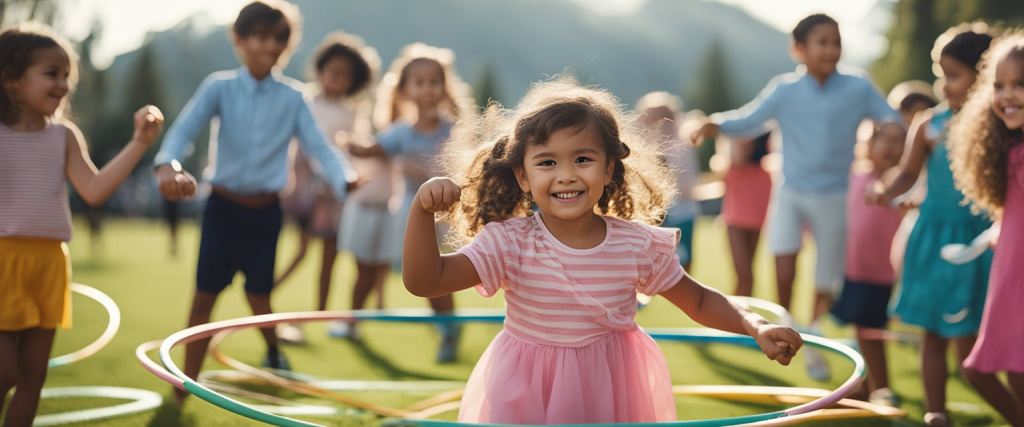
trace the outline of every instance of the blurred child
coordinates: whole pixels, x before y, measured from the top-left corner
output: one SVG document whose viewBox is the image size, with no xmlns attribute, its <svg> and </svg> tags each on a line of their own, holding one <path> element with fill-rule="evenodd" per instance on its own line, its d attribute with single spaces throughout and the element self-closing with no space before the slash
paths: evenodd
<svg viewBox="0 0 1024 427">
<path fill-rule="evenodd" d="M 856 328 L 858 345 L 867 365 L 868 381 L 864 382 L 872 402 L 893 407 L 899 406 L 896 398 L 889 388 L 884 343 L 869 336 L 870 330 L 885 329 L 888 321 L 888 307 L 894 279 L 894 271 L 889 261 L 893 238 L 901 222 L 900 212 L 890 206 L 870 206 L 865 203 L 863 195 L 872 187 L 891 177 L 890 173 L 899 163 L 906 137 L 906 131 L 901 124 L 888 123 L 877 128 L 868 143 L 868 158 L 866 162 L 855 163 L 852 171 L 847 202 L 849 213 L 848 217 L 845 279 L 841 294 L 831 311 L 840 322 L 853 324 Z"/>
<path fill-rule="evenodd" d="M 960 109 L 977 77 L 977 65 L 992 39 L 988 34 L 973 31 L 968 27 L 954 27 L 938 38 L 934 58 L 942 71 L 944 82 L 942 88 L 947 101 L 929 111 L 918 115 L 910 130 L 913 139 L 895 180 L 882 188 L 869 189 L 866 196 L 868 204 L 891 205 L 894 199 L 910 190 L 927 163 L 927 196 L 920 206 L 919 216 L 909 237 L 905 253 L 901 284 L 893 312 L 901 321 L 924 329 L 924 338 L 921 349 L 923 382 L 925 391 L 926 425 L 947 426 L 949 422 L 946 411 L 947 351 L 950 340 L 956 346 L 958 363 L 965 359 L 974 343 L 981 321 L 992 255 L 989 251 L 970 263 L 958 265 L 942 261 L 939 255 L 942 246 L 953 243 L 967 243 L 992 225 L 984 216 L 972 214 L 970 206 L 961 205 L 964 196 L 955 188 L 949 163 L 947 126 Z M 995 386 L 1001 387 L 994 376 L 964 375 L 986 400 Z"/>
<path fill-rule="evenodd" d="M 398 157 L 404 179 L 405 191 L 397 219 L 399 237 L 404 233 L 404 225 L 417 190 L 428 179 L 442 175 L 442 165 L 439 154 L 444 144 L 448 141 L 465 98 L 465 85 L 453 71 L 454 56 L 451 51 L 417 43 L 405 47 L 382 80 L 379 90 L 377 122 L 378 128 L 386 128 L 377 135 L 377 143 L 372 145 L 350 145 L 350 152 L 357 157 Z M 452 323 L 439 323 L 442 339 L 436 359 L 440 362 L 450 362 L 455 360 L 460 327 Z M 430 298 L 430 305 L 440 315 L 450 315 L 454 309 L 454 301 L 451 294 Z"/>
<path fill-rule="evenodd" d="M 1024 425 L 1024 328 L 1021 321 L 1021 309 L 1024 305 L 1024 282 L 1020 273 L 1020 263 L 1024 256 L 1024 130 L 1024 32 L 1018 31 L 999 38 L 983 61 L 978 81 L 950 131 L 952 168 L 957 185 L 973 204 L 975 212 L 987 211 L 997 220 L 1001 228 L 992 262 L 988 292 L 978 338 L 963 364 L 964 372 L 968 377 L 1005 372 L 1010 386 L 1009 392 L 1002 384 L 992 387 L 993 393 L 984 396 L 1012 426 Z"/>
<path fill-rule="evenodd" d="M 166 134 L 163 147 L 154 160 L 159 188 L 164 197 L 174 200 L 187 195 L 180 187 L 182 172 L 178 163 L 197 134 L 215 117 L 220 118 L 216 143 L 209 149 L 216 153 L 215 171 L 210 179 L 212 193 L 206 204 L 203 218 L 195 292 L 188 320 L 189 327 L 208 323 L 218 296 L 232 281 L 238 270 L 244 274 L 247 300 L 254 314 L 271 314 L 270 293 L 273 288 L 277 243 L 282 221 L 278 192 L 286 185 L 288 178 L 288 147 L 292 137 L 297 137 L 304 152 L 316 161 L 336 196 L 343 198 L 357 177 L 345 157 L 329 140 L 317 123 L 301 91 L 301 83 L 284 76 L 277 67 L 284 64 L 299 39 L 299 17 L 297 9 L 289 3 L 267 0 L 253 2 L 242 8 L 232 28 L 233 44 L 243 64 L 241 68 L 213 73 L 202 83 Z M 191 378 L 197 378 L 210 340 L 206 339 L 186 344 L 184 373 Z M 269 327 L 260 329 L 268 347 L 263 366 L 280 369 L 290 369 L 287 360 L 279 350 L 275 330 Z M 187 392 L 175 389 L 178 405 L 182 403 Z"/>
<path fill-rule="evenodd" d="M 794 29 L 792 52 L 803 69 L 776 77 L 753 101 L 739 110 L 713 116 L 693 137 L 694 142 L 720 132 L 730 135 L 756 135 L 764 131 L 767 121 L 775 119 L 782 136 L 782 178 L 773 196 L 769 244 L 776 258 L 777 286 L 780 306 L 790 309 L 798 255 L 802 245 L 805 226 L 809 226 L 817 251 L 814 283 L 815 295 L 810 332 L 821 335 L 818 319 L 830 309 L 832 300 L 844 280 L 846 221 L 846 194 L 858 127 L 866 117 L 878 121 L 900 121 L 900 116 L 892 109 L 867 77 L 837 69 L 842 50 L 838 23 L 827 15 L 815 14 L 802 19 Z M 808 373 L 815 380 L 824 381 L 832 376 L 829 367 L 821 352 L 810 349 L 807 353 Z"/>
<path fill-rule="evenodd" d="M 364 48 L 362 40 L 341 32 L 327 34 L 311 59 L 316 84 L 310 85 L 311 106 L 314 117 L 332 141 L 342 143 L 357 135 L 369 135 L 371 131 L 369 103 L 364 95 L 373 79 L 373 73 L 380 61 L 374 49 Z M 323 252 L 319 280 L 317 310 L 327 310 L 333 269 L 338 248 L 339 224 L 342 220 L 343 204 L 331 191 L 328 183 L 314 176 L 310 162 L 297 144 L 293 143 L 289 153 L 294 178 L 282 198 L 282 206 L 286 206 L 290 200 L 295 199 L 297 218 L 306 218 L 306 225 L 302 231 L 299 253 L 287 269 L 276 281 L 275 289 L 291 274 L 304 257 L 311 237 L 317 237 L 323 241 Z M 383 164 L 386 181 L 382 187 L 378 181 L 368 189 L 364 188 L 352 193 L 348 201 L 361 200 L 369 194 L 390 200 L 390 164 Z M 304 342 L 304 335 L 298 325 L 280 324 L 277 330 L 282 342 L 299 344 Z M 371 160 L 352 164 L 360 176 L 371 174 L 382 166 Z M 360 212 L 352 215 L 365 219 L 369 212 Z M 361 243 L 357 247 L 373 247 L 371 242 Z"/>
<path fill-rule="evenodd" d="M 681 230 L 682 234 L 675 250 L 685 271 L 691 271 L 695 222 L 700 213 L 699 203 L 693 199 L 691 193 L 700 181 L 700 167 L 696 149 L 688 144 L 684 144 L 680 138 L 680 127 L 676 120 L 682 117 L 682 102 L 678 97 L 665 92 L 653 92 L 645 95 L 637 102 L 635 112 L 640 115 L 641 123 L 650 136 L 665 146 L 666 161 L 674 173 L 677 191 L 676 199 L 669 209 L 662 226 Z"/>
<path fill-rule="evenodd" d="M 726 191 L 723 199 L 722 216 L 727 227 L 728 237 L 736 278 L 736 285 L 733 295 L 752 297 L 754 280 L 753 269 L 756 250 L 769 205 L 772 191 L 772 178 L 762 165 L 761 161 L 768 153 L 770 133 L 765 133 L 753 139 L 738 139 L 730 143 L 729 152 L 730 166 L 723 179 L 726 187 Z"/>
<path fill-rule="evenodd" d="M 57 327 L 71 327 L 71 266 L 66 243 L 73 236 L 66 182 L 70 183 L 89 206 L 100 206 L 125 181 L 159 133 L 163 115 L 154 106 L 146 106 L 134 113 L 135 130 L 132 138 L 115 158 L 98 171 L 90 157 L 86 141 L 76 126 L 63 115 L 78 77 L 78 57 L 67 42 L 43 24 L 28 22 L 4 29 L 0 34 L 0 73 L 3 90 L 0 96 L 0 259 L 0 414 L 8 391 L 16 388 L 2 425 L 7 426 L 30 426 L 35 417 Z"/>
<path fill-rule="evenodd" d="M 460 408 L 459 422 L 526 424 L 566 424 L 677 421 L 671 382 L 665 359 L 655 342 L 635 324 L 636 293 L 661 294 L 702 325 L 752 336 L 767 356 L 786 366 L 803 343 L 794 329 L 774 325 L 686 275 L 675 253 L 680 231 L 653 226 L 673 199 L 674 182 L 659 150 L 624 127 L 616 99 L 606 92 L 577 86 L 572 82 L 560 81 L 535 85 L 508 122 L 497 108 L 486 122 L 495 128 L 483 134 L 496 136 L 483 142 L 473 136 L 449 148 L 459 184 L 448 178 L 434 178 L 421 186 L 412 205 L 404 242 L 403 273 L 407 289 L 415 295 L 431 297 L 473 288 L 488 298 L 503 289 L 507 310 L 504 330 L 493 340 L 471 373 Z M 441 255 L 436 244 L 435 215 L 447 211 L 457 236 L 472 242 L 454 254 Z"/>
</svg>

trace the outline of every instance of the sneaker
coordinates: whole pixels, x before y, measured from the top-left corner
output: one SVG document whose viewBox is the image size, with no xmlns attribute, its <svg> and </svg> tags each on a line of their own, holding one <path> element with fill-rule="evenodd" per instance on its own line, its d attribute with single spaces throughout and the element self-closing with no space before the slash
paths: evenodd
<svg viewBox="0 0 1024 427">
<path fill-rule="evenodd" d="M 948 417 L 945 413 L 937 412 L 929 412 L 925 414 L 923 419 L 926 425 L 930 427 L 945 427 L 950 426 L 950 423 Z"/>
<path fill-rule="evenodd" d="M 305 340 L 303 330 L 298 325 L 290 324 L 278 324 L 276 328 L 276 333 L 280 342 L 287 345 L 305 345 Z"/>
<path fill-rule="evenodd" d="M 461 328 L 455 327 L 447 330 L 443 333 L 441 343 L 437 355 L 437 363 L 448 363 L 455 362 L 457 357 L 457 349 L 458 343 L 461 333 Z"/>
<path fill-rule="evenodd" d="M 899 408 L 899 400 L 895 394 L 888 388 L 881 388 L 874 391 L 870 394 L 868 401 L 873 404 L 895 408 Z"/>
<path fill-rule="evenodd" d="M 290 365 L 287 359 L 283 353 L 279 353 L 279 354 L 276 360 L 272 360 L 269 352 L 265 357 L 261 365 L 266 368 L 283 370 L 287 371 L 291 371 Z"/>
<path fill-rule="evenodd" d="M 356 342 L 361 341 L 361 334 L 355 324 L 340 320 L 330 322 L 328 329 L 329 336 L 336 338 L 347 338 Z"/>
<path fill-rule="evenodd" d="M 807 369 L 809 377 L 816 381 L 822 382 L 827 381 L 831 378 L 831 372 L 827 361 L 819 349 L 812 348 L 806 348 L 804 351 L 807 364 Z"/>
</svg>

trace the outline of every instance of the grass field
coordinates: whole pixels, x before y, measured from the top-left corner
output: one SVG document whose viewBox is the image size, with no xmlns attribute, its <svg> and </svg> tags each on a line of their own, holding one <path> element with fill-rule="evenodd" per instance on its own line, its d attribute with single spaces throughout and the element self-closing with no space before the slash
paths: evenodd
<svg viewBox="0 0 1024 427">
<path fill-rule="evenodd" d="M 77 237 L 70 243 L 75 281 L 97 287 L 118 302 L 124 319 L 116 339 L 98 354 L 86 360 L 50 370 L 47 387 L 95 385 L 131 387 L 157 391 L 170 400 L 170 387 L 143 369 L 132 355 L 137 344 L 164 337 L 185 327 L 187 309 L 192 293 L 199 234 L 195 227 L 187 223 L 181 231 L 181 250 L 176 258 L 169 257 L 167 232 L 158 222 L 141 220 L 109 220 L 104 228 L 100 253 L 92 253 L 85 225 L 79 224 Z M 437 380 L 463 381 L 500 326 L 474 324 L 466 327 L 456 364 L 438 365 L 433 360 L 438 336 L 429 325 L 365 323 L 363 344 L 327 338 L 325 323 L 307 324 L 308 346 L 285 348 L 295 371 L 340 379 Z M 833 381 L 820 383 L 808 379 L 801 356 L 788 368 L 774 364 L 753 350 L 716 344 L 699 346 L 679 343 L 662 343 L 675 384 L 733 384 L 816 387 L 834 389 L 853 371 L 851 363 L 832 357 Z M 866 419 L 822 422 L 809 425 L 921 425 L 923 407 L 916 348 L 908 344 L 890 345 L 891 382 L 909 414 L 905 420 Z M 257 424 L 192 397 L 180 413 L 169 403 L 151 412 L 84 425 L 123 426 L 240 426 Z M 732 285 L 724 230 L 707 218 L 700 223 L 696 238 L 695 276 L 703 282 L 728 292 Z M 108 322 L 100 306 L 77 295 L 74 300 L 74 329 L 59 332 L 54 354 L 70 352 L 93 340 Z M 295 277 L 273 296 L 276 311 L 303 311 L 313 309 L 319 250 L 317 245 Z M 953 421 L 958 425 L 998 425 L 1003 421 L 956 375 L 948 386 Z M 785 407 L 734 403 L 705 398 L 677 397 L 680 420 L 738 416 L 779 410 Z M 663 299 L 657 299 L 637 316 L 638 324 L 649 327 L 694 326 L 685 316 Z M 263 345 L 256 332 L 249 330 L 237 333 L 223 344 L 222 350 L 247 364 L 258 365 L 263 355 Z M 337 263 L 331 309 L 347 309 L 354 268 L 351 258 L 341 257 Z M 220 299 L 214 314 L 214 320 L 250 315 L 238 280 Z M 812 288 L 808 278 L 814 255 L 803 255 L 795 300 L 795 316 L 801 320 L 808 318 Z M 395 274 L 386 283 L 386 307 L 426 307 L 425 302 L 407 294 Z M 112 399 L 44 400 L 39 412 L 50 413 L 116 404 Z M 755 297 L 774 298 L 771 263 L 763 250 L 759 253 Z M 313 422 L 334 426 L 376 426 L 381 419 L 367 414 L 350 417 L 306 418 Z M 377 392 L 354 395 L 377 403 L 398 407 L 427 397 Z M 481 298 L 471 290 L 456 295 L 459 308 L 501 308 L 502 300 Z M 297 235 L 290 227 L 281 239 L 278 267 L 289 261 L 297 246 Z M 323 401 L 280 390 L 271 392 L 290 400 L 328 405 Z M 834 337 L 849 337 L 850 330 L 829 325 L 825 332 Z M 204 369 L 225 369 L 209 358 Z M 439 418 L 454 419 L 455 413 L 450 411 Z"/>
</svg>

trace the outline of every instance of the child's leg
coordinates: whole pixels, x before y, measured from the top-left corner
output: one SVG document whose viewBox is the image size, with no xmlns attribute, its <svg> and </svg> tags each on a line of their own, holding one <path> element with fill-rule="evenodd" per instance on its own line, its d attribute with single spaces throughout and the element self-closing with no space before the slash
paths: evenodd
<svg viewBox="0 0 1024 427">
<path fill-rule="evenodd" d="M 352 310 L 358 310 L 363 309 L 366 301 L 381 277 L 385 274 L 388 267 L 387 264 L 377 265 L 364 263 L 357 261 L 357 278 L 353 288 L 352 303 Z"/>
<path fill-rule="evenodd" d="M 922 377 L 925 393 L 925 407 L 927 412 L 946 414 L 946 383 L 948 375 L 946 359 L 948 340 L 932 332 L 925 332 L 921 348 Z"/>
<path fill-rule="evenodd" d="M 1007 374 L 1008 382 L 1016 400 L 1017 418 L 1019 424 L 1014 427 L 1019 427 L 1024 424 L 1024 373 L 1008 372 Z"/>
<path fill-rule="evenodd" d="M 801 212 L 800 195 L 784 186 L 774 192 L 773 198 L 770 209 L 768 229 L 768 241 L 771 251 L 775 255 L 777 288 L 780 305 L 786 309 L 790 309 L 792 298 L 792 288 L 796 276 L 797 256 L 802 245 L 803 228 L 804 220 Z"/>
<path fill-rule="evenodd" d="M 18 332 L 0 331 L 0 414 L 2 414 L 7 395 L 10 391 L 17 384 L 19 370 L 17 352 L 18 352 Z"/>
<path fill-rule="evenodd" d="M 190 311 L 188 322 L 188 327 L 191 327 L 209 323 L 218 295 L 219 294 L 196 290 Z M 194 380 L 198 378 L 208 347 L 210 341 L 209 337 L 187 343 L 185 350 L 185 363 L 184 372 L 186 376 Z M 176 399 L 179 406 L 180 406 L 184 398 L 188 393 L 182 390 L 175 388 Z"/>
<path fill-rule="evenodd" d="M 1018 418 L 1018 410 L 1016 398 L 998 378 L 995 374 L 981 372 L 962 366 L 963 362 L 970 353 L 976 340 L 975 336 L 958 338 L 953 340 L 956 347 L 958 365 L 965 380 L 995 409 L 1003 416 L 1006 421 L 1012 425 L 1019 425 L 1023 421 Z"/>
<path fill-rule="evenodd" d="M 254 315 L 273 314 L 269 294 L 258 294 L 246 291 L 247 300 Z M 273 351 L 277 346 L 277 337 L 275 328 L 270 327 L 260 329 L 268 348 L 268 351 Z"/>
<path fill-rule="evenodd" d="M 319 286 L 318 310 L 322 311 L 326 310 L 327 304 L 329 299 L 329 295 L 334 266 L 337 255 L 337 240 L 334 238 L 325 238 L 323 241 L 323 252 Z"/>
<path fill-rule="evenodd" d="M 30 426 L 35 417 L 42 388 L 46 378 L 48 363 L 55 332 L 51 329 L 34 328 L 20 332 L 18 337 L 17 364 L 18 376 L 15 393 L 5 419 L 4 426 Z"/>
<path fill-rule="evenodd" d="M 433 298 L 429 298 L 430 306 L 437 312 L 451 312 L 454 308 L 454 300 L 452 295 L 446 295 L 442 296 Z"/>
<path fill-rule="evenodd" d="M 311 231 L 306 226 L 302 226 L 300 237 L 300 245 L 295 257 L 281 276 L 277 278 L 274 284 L 275 288 L 280 285 L 293 273 L 304 258 L 308 249 L 309 244 L 312 237 Z"/>
<path fill-rule="evenodd" d="M 883 388 L 889 388 L 888 380 L 887 363 L 885 352 L 884 341 L 864 338 L 864 335 L 868 329 L 857 326 L 856 330 L 857 334 L 857 342 L 866 363 L 869 382 L 869 391 L 874 391 Z"/>
<path fill-rule="evenodd" d="M 376 309 L 384 309 L 384 283 L 388 274 L 389 268 L 387 265 L 380 265 L 377 270 L 373 286 L 376 294 Z"/>
<path fill-rule="evenodd" d="M 815 286 L 816 295 L 813 310 L 812 325 L 816 325 L 821 317 L 830 311 L 835 295 L 841 287 L 845 276 L 847 217 L 846 192 L 834 194 L 816 195 L 808 197 L 808 204 L 803 207 L 809 223 L 816 247 Z"/>
<path fill-rule="evenodd" d="M 733 261 L 734 269 L 736 273 L 736 287 L 733 294 L 740 296 L 752 296 L 752 291 L 754 279 L 753 272 L 753 263 L 757 245 L 760 235 L 760 230 L 748 230 L 730 226 L 728 229 L 728 235 Z"/>
</svg>

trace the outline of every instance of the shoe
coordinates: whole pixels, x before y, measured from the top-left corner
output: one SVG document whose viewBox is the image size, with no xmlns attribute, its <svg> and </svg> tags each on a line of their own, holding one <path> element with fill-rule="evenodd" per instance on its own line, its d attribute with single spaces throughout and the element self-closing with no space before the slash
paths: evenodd
<svg viewBox="0 0 1024 427">
<path fill-rule="evenodd" d="M 950 426 L 950 423 L 948 417 L 945 413 L 937 412 L 929 412 L 925 414 L 923 419 L 926 425 L 930 427 L 946 427 Z"/>
<path fill-rule="evenodd" d="M 357 342 L 361 341 L 361 334 L 355 324 L 340 320 L 330 322 L 328 329 L 329 336 L 336 338 L 346 338 Z"/>
<path fill-rule="evenodd" d="M 441 342 L 437 355 L 437 363 L 448 363 L 455 362 L 457 358 L 457 349 L 458 343 L 461 333 L 461 328 L 455 325 L 451 325 L 443 330 Z"/>
<path fill-rule="evenodd" d="M 303 330 L 298 325 L 290 324 L 278 324 L 276 328 L 276 333 L 280 342 L 287 345 L 305 345 L 305 340 Z"/>
<path fill-rule="evenodd" d="M 804 349 L 807 366 L 808 376 L 816 381 L 822 382 L 830 380 L 831 376 L 831 371 L 827 361 L 824 357 L 820 350 L 813 348 Z"/>
<path fill-rule="evenodd" d="M 874 391 L 869 395 L 868 401 L 873 404 L 895 408 L 899 408 L 899 398 L 888 388 L 881 388 Z"/>
<path fill-rule="evenodd" d="M 287 359 L 283 353 L 279 353 L 279 354 L 276 360 L 273 360 L 268 352 L 263 361 L 262 366 L 266 368 L 283 370 L 290 371 L 291 369 L 290 365 Z"/>
</svg>

